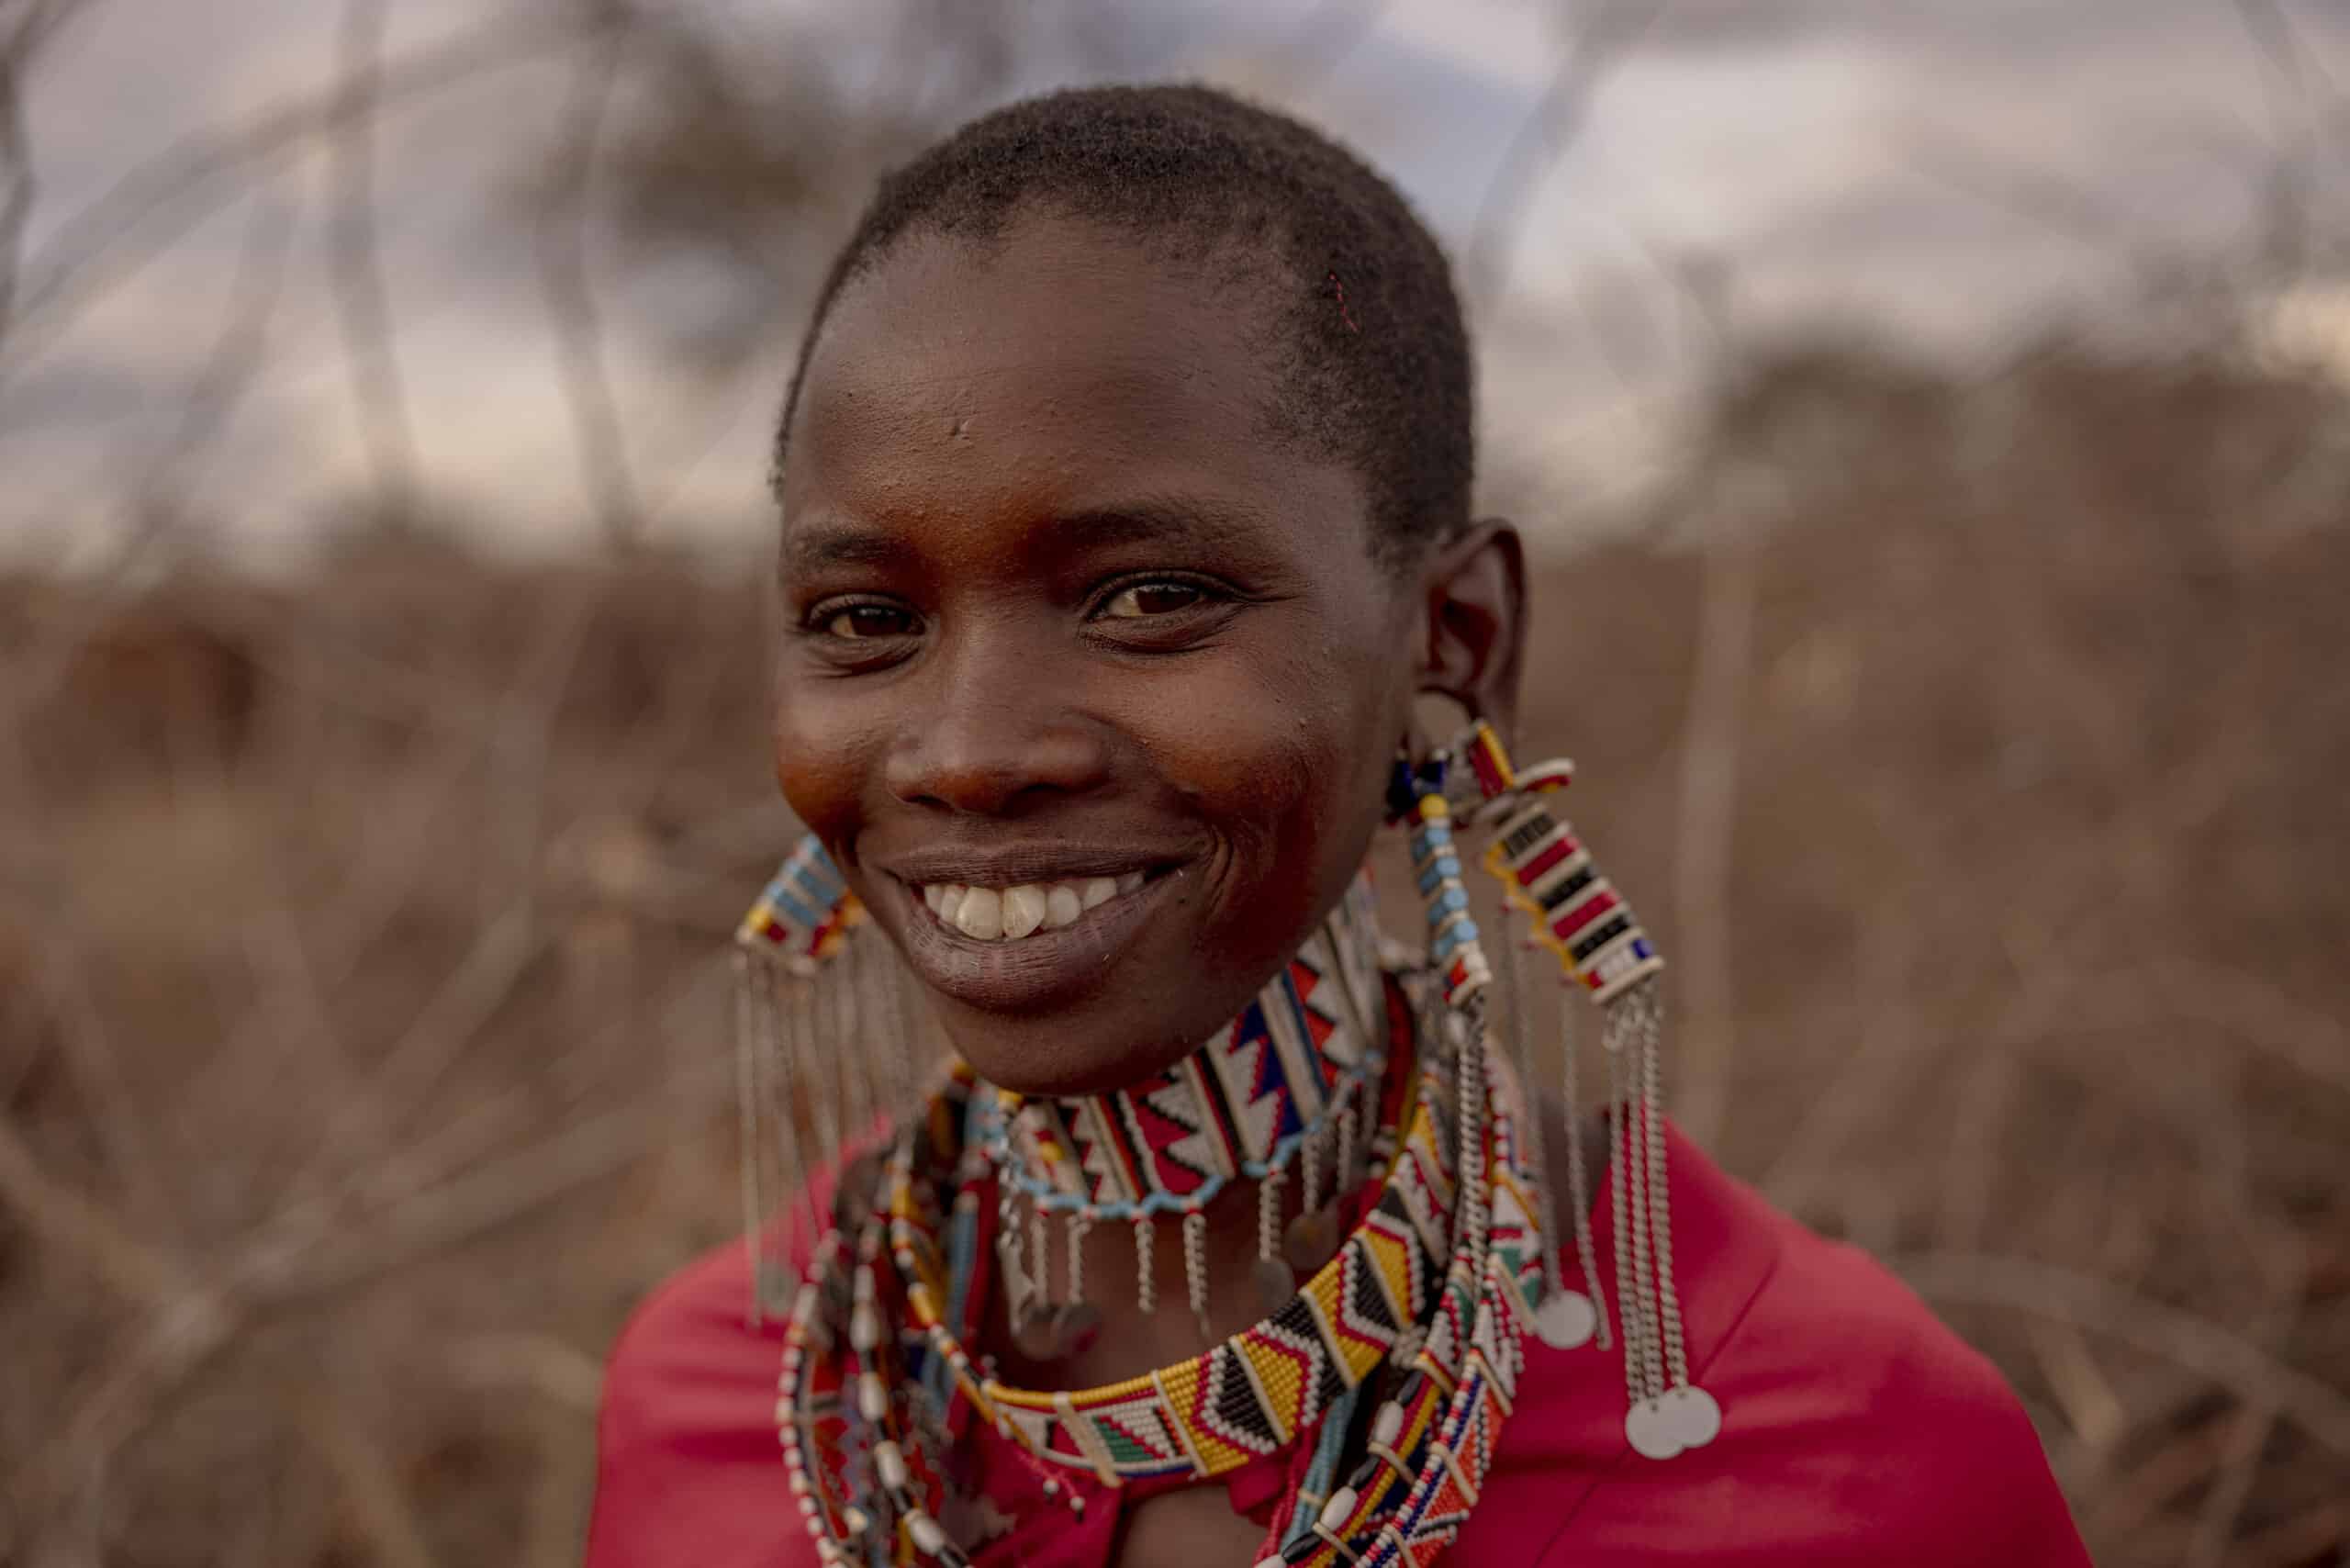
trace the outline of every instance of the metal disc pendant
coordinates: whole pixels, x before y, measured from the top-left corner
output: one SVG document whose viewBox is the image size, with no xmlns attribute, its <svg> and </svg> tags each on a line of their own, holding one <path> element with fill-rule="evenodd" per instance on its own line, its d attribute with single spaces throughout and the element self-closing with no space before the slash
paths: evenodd
<svg viewBox="0 0 2350 1568">
<path fill-rule="evenodd" d="M 1014 1311 L 1012 1327 L 1013 1341 L 1024 1358 L 1035 1361 L 1048 1361 L 1058 1359 L 1062 1353 L 1058 1328 L 1058 1312 L 1049 1303 L 1027 1302 L 1020 1305 Z"/>
<path fill-rule="evenodd" d="M 1329 1207 L 1304 1212 L 1290 1221 L 1283 1234 L 1283 1254 L 1292 1268 L 1299 1271 L 1307 1271 L 1319 1268 L 1336 1249 L 1337 1238 L 1336 1217 Z"/>
<path fill-rule="evenodd" d="M 1714 1440 L 1721 1429 L 1722 1417 L 1718 1404 L 1707 1391 L 1695 1385 L 1684 1385 L 1668 1391 L 1662 1398 L 1667 1429 L 1685 1449 L 1702 1448 Z"/>
<path fill-rule="evenodd" d="M 1685 1446 L 1672 1431 L 1672 1420 L 1661 1398 L 1640 1400 L 1632 1405 L 1624 1422 L 1628 1440 L 1636 1452 L 1650 1460 L 1667 1461 L 1680 1454 Z"/>
<path fill-rule="evenodd" d="M 1286 1305 L 1297 1293 L 1293 1271 L 1281 1260 L 1261 1256 L 1251 1266 L 1251 1278 L 1264 1315 L 1271 1316 Z"/>
<path fill-rule="evenodd" d="M 1568 1350 L 1580 1347 L 1595 1337 L 1598 1312 L 1589 1296 L 1579 1291 L 1564 1288 L 1544 1300 L 1535 1313 L 1534 1326 L 1539 1338 L 1552 1349 Z"/>
</svg>

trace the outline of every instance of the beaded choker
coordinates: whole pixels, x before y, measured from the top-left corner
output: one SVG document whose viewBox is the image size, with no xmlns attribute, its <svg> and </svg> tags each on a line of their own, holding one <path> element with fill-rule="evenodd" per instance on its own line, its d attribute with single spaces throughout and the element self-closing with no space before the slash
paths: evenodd
<svg viewBox="0 0 2350 1568">
<path fill-rule="evenodd" d="M 1138 1294 L 1149 1309 L 1153 1223 L 1163 1215 L 1182 1220 L 1189 1304 L 1205 1329 L 1204 1209 L 1231 1182 L 1259 1182 L 1259 1287 L 1270 1306 L 1290 1293 L 1292 1270 L 1275 1254 L 1281 1188 L 1299 1166 L 1304 1208 L 1281 1249 L 1300 1268 L 1319 1263 L 1337 1241 L 1327 1200 L 1359 1180 L 1365 1141 L 1376 1118 L 1372 1096 L 1386 1061 L 1387 1032 L 1373 901 L 1368 876 L 1359 876 L 1325 923 L 1230 1025 L 1170 1068 L 1123 1091 L 1076 1099 L 1033 1099 L 996 1089 L 973 1100 L 978 1148 L 1000 1178 L 999 1250 L 1023 1351 L 1045 1361 L 1079 1348 L 1094 1318 L 1080 1291 L 1084 1238 L 1096 1223 L 1131 1224 L 1136 1241 Z M 1063 1219 L 1071 1287 L 1067 1301 L 1049 1306 L 1047 1215 Z M 1013 1205 L 1031 1215 L 1024 1239 Z"/>
</svg>

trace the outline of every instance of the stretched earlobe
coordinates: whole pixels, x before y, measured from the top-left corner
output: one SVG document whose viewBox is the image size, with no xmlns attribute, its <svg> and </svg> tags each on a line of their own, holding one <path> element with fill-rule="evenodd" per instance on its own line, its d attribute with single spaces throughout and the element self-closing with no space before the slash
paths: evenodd
<svg viewBox="0 0 2350 1568">
<path fill-rule="evenodd" d="M 1499 519 L 1485 519 L 1433 548 L 1422 571 L 1421 687 L 1424 692 L 1446 696 L 1506 734 L 1514 732 L 1525 639 L 1526 582 L 1522 540 L 1513 524 Z"/>
</svg>

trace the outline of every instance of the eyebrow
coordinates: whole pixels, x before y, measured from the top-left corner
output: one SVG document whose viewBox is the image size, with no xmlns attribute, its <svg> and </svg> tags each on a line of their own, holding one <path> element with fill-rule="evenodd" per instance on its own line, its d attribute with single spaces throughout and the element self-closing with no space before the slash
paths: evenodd
<svg viewBox="0 0 2350 1568">
<path fill-rule="evenodd" d="M 1169 543 L 1205 548 L 1228 548 L 1260 532 L 1267 521 L 1257 509 L 1196 496 L 1145 496 L 1055 517 L 1051 528 L 1080 537 L 1085 543 Z"/>
<path fill-rule="evenodd" d="M 1267 522 L 1258 509 L 1195 496 L 1144 496 L 1054 515 L 1043 524 L 1042 532 L 1090 546 L 1143 543 L 1179 544 L 1203 551 L 1229 551 L 1260 532 Z M 787 572 L 841 566 L 888 567 L 905 565 L 918 554 L 914 546 L 899 535 L 835 516 L 818 516 L 791 530 L 785 542 L 781 565 Z"/>
<path fill-rule="evenodd" d="M 893 535 L 832 518 L 824 518 L 789 531 L 785 538 L 781 564 L 787 571 L 829 566 L 890 566 L 905 561 L 912 552 L 905 543 Z"/>
</svg>

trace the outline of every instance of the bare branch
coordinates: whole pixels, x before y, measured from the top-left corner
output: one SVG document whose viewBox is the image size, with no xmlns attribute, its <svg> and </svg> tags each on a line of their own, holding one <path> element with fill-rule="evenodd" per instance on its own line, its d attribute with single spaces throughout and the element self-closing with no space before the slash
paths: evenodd
<svg viewBox="0 0 2350 1568">
<path fill-rule="evenodd" d="M 1894 1258 L 1890 1264 L 1920 1294 L 1934 1301 L 1998 1306 L 2039 1315 L 2113 1338 L 2226 1388 L 2247 1405 L 2270 1406 L 2334 1453 L 2350 1460 L 2350 1398 L 2220 1324 L 2153 1301 L 2087 1274 L 2020 1258 L 1949 1251 Z"/>
<path fill-rule="evenodd" d="M 605 22 L 599 45 L 576 65 L 563 120 L 556 175 L 542 203 L 534 235 L 542 281 L 562 366 L 560 384 L 572 417 L 576 448 L 607 548 L 630 543 L 641 527 L 642 510 L 605 354 L 601 316 L 589 276 L 587 255 L 592 225 L 593 178 L 607 111 L 627 43 L 625 7 L 599 0 L 587 8 Z"/>
<path fill-rule="evenodd" d="M 410 518 L 417 500 L 419 454 L 399 365 L 389 296 L 383 275 L 375 220 L 374 154 L 386 0 L 344 0 L 339 54 L 344 100 L 351 111 L 335 138 L 333 163 L 338 189 L 330 242 L 332 279 L 348 372 L 375 479 L 376 508 L 386 518 Z"/>
<path fill-rule="evenodd" d="M 107 190 L 62 222 L 45 244 L 23 262 L 12 353 L 0 363 L 0 372 L 28 357 L 23 330 L 37 323 L 52 337 L 83 308 L 144 264 L 173 237 L 243 192 L 243 181 L 302 149 L 317 134 L 335 134 L 354 121 L 501 70 L 577 47 L 583 42 L 579 23 L 506 17 L 382 65 L 368 84 L 365 99 L 353 99 L 345 82 L 293 98 L 225 127 L 207 128 L 180 140 L 129 171 Z"/>
<path fill-rule="evenodd" d="M 1578 30 L 1552 80 L 1519 125 L 1486 188 L 1463 253 L 1463 271 L 1471 297 L 1494 308 L 1505 290 L 1511 260 L 1531 207 L 1531 197 L 1586 121 L 1591 103 L 1606 75 L 1670 4 L 1670 0 L 1609 0 Z"/>
</svg>

